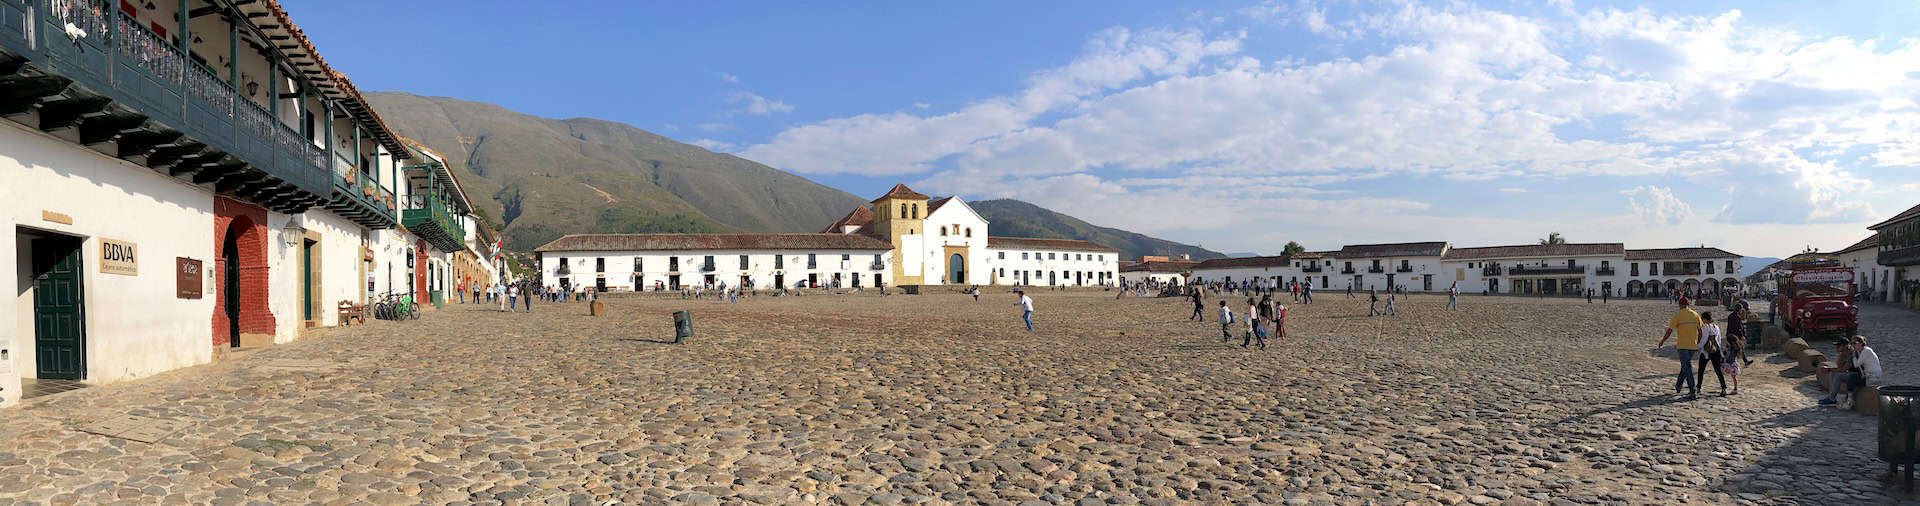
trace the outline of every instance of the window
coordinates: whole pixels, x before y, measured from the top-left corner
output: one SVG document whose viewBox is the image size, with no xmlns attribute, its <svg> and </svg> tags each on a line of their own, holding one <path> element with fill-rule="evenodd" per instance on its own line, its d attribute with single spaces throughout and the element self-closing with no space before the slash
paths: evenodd
<svg viewBox="0 0 1920 506">
<path fill-rule="evenodd" d="M 1649 276 L 1659 276 L 1659 263 L 1655 262 L 1649 262 L 1648 264 Z"/>
<path fill-rule="evenodd" d="M 1728 259 L 1725 263 L 1724 272 L 1728 273 L 1732 273 L 1736 271 L 1734 265 L 1734 261 Z"/>
<path fill-rule="evenodd" d="M 637 273 L 644 272 L 643 266 L 643 262 L 641 257 L 633 257 L 633 272 Z"/>
<path fill-rule="evenodd" d="M 900 210 L 898 216 L 903 217 L 907 216 L 908 212 L 908 205 L 905 203 L 900 203 Z"/>
<path fill-rule="evenodd" d="M 1403 269 L 1410 269 L 1410 265 L 1408 260 L 1403 259 L 1401 265 L 1399 266 Z"/>
<path fill-rule="evenodd" d="M 774 258 L 774 269 L 784 269 L 784 255 L 776 254 Z"/>
<path fill-rule="evenodd" d="M 943 225 L 940 230 L 940 235 L 943 236 L 947 236 L 947 228 Z"/>
<path fill-rule="evenodd" d="M 807 268 L 812 269 L 817 268 L 817 263 L 816 254 L 810 253 L 807 256 Z"/>
<path fill-rule="evenodd" d="M 843 254 L 842 257 L 842 261 L 845 262 L 850 261 L 850 254 Z"/>
<path fill-rule="evenodd" d="M 1372 267 L 1376 269 L 1382 268 L 1381 267 L 1381 260 L 1377 259 L 1373 260 L 1372 261 Z"/>
<path fill-rule="evenodd" d="M 739 255 L 739 269 L 743 271 L 749 270 L 749 255 L 744 255 Z"/>
<path fill-rule="evenodd" d="M 911 205 L 911 219 L 920 219 L 918 208 L 918 204 L 916 203 Z"/>
<path fill-rule="evenodd" d="M 1344 264 L 1344 270 L 1350 271 L 1353 269 L 1352 262 L 1350 261 L 1345 261 Z"/>
<path fill-rule="evenodd" d="M 1468 269 L 1472 269 L 1476 268 L 1475 263 L 1471 262 L 1469 262 Z"/>
<path fill-rule="evenodd" d="M 1006 258 L 1005 252 L 997 252 L 997 259 L 1003 260 L 1007 259 Z"/>
<path fill-rule="evenodd" d="M 1568 259 L 1567 262 L 1567 266 L 1570 270 L 1571 269 L 1576 267 L 1574 259 Z"/>
<path fill-rule="evenodd" d="M 1609 264 L 1610 262 L 1606 260 L 1602 260 L 1600 266 L 1601 264 L 1601 268 L 1605 269 L 1610 267 Z"/>
<path fill-rule="evenodd" d="M 596 258 L 596 273 L 605 272 L 605 258 Z"/>
<path fill-rule="evenodd" d="M 569 259 L 564 257 L 559 259 L 559 267 L 565 268 L 569 266 Z M 408 257 L 411 262 L 413 255 L 409 255 Z"/>
<path fill-rule="evenodd" d="M 882 263 L 881 255 L 877 254 L 873 255 L 873 259 L 872 264 L 878 265 Z"/>
<path fill-rule="evenodd" d="M 1705 262 L 1705 274 L 1715 274 L 1715 264 L 1712 262 Z"/>
<path fill-rule="evenodd" d="M 1051 252 L 1047 253 L 1047 259 L 1051 260 L 1056 258 L 1054 253 Z"/>
<path fill-rule="evenodd" d="M 970 238 L 971 236 L 971 229 L 972 228 L 968 227 L 965 230 L 965 235 L 963 236 Z"/>
</svg>

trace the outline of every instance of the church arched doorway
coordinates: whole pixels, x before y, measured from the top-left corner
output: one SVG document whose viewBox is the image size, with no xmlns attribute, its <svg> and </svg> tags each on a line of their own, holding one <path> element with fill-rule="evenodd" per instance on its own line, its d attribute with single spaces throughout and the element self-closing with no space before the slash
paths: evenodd
<svg viewBox="0 0 1920 506">
<path fill-rule="evenodd" d="M 965 260 L 963 256 L 957 253 L 949 255 L 949 266 L 948 279 L 951 284 L 966 284 Z"/>
</svg>

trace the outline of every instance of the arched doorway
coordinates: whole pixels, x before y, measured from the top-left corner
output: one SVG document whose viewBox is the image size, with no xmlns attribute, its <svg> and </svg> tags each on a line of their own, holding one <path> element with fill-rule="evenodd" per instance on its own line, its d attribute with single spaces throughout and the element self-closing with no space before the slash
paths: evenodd
<svg viewBox="0 0 1920 506">
<path fill-rule="evenodd" d="M 956 253 L 949 256 L 949 266 L 948 279 L 950 283 L 957 284 L 966 284 L 965 260 L 962 255 Z"/>
<path fill-rule="evenodd" d="M 1630 281 L 1627 286 L 1627 295 L 1631 297 L 1639 297 L 1643 296 L 1642 292 L 1643 286 L 1640 281 L 1634 280 L 1636 281 Z"/>
<path fill-rule="evenodd" d="M 237 348 L 243 345 L 242 333 L 245 326 L 244 316 L 248 297 L 263 297 L 264 294 L 249 293 L 256 288 L 252 283 L 243 283 L 247 271 L 258 269 L 265 266 L 253 265 L 256 256 L 246 254 L 247 249 L 261 247 L 265 242 L 251 216 L 240 215 L 231 219 L 222 234 L 217 273 L 221 278 L 219 284 L 220 325 L 216 327 L 215 345 Z"/>
</svg>

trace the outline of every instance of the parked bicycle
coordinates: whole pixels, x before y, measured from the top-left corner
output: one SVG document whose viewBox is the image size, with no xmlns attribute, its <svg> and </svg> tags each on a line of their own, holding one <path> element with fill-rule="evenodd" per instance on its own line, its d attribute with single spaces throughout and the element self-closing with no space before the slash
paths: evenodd
<svg viewBox="0 0 1920 506">
<path fill-rule="evenodd" d="M 419 315 L 411 295 L 398 294 L 394 292 L 386 292 L 380 300 L 374 303 L 374 315 L 376 319 L 389 320 L 395 320 L 418 319 Z"/>
</svg>

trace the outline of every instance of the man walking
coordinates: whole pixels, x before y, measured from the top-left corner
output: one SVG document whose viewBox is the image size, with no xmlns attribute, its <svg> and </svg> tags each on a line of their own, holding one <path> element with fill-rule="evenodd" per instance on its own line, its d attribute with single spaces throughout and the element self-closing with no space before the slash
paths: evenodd
<svg viewBox="0 0 1920 506">
<path fill-rule="evenodd" d="M 1199 290 L 1193 290 L 1190 297 L 1193 308 L 1193 312 L 1188 320 L 1204 322 L 1204 318 L 1202 313 L 1203 309 L 1203 303 L 1202 296 Z"/>
<path fill-rule="evenodd" d="M 1378 301 L 1377 292 L 1370 289 L 1369 292 L 1369 317 L 1378 316 L 1377 305 Z"/>
<path fill-rule="evenodd" d="M 456 287 L 456 291 L 458 295 L 460 304 L 466 304 L 466 283 L 463 279 Z"/>
<path fill-rule="evenodd" d="M 1586 294 L 1586 300 L 1590 305 L 1593 301 L 1594 289 L 1588 287 Z"/>
<path fill-rule="evenodd" d="M 1389 297 L 1386 302 L 1385 309 L 1382 315 L 1398 315 L 1395 311 L 1395 304 L 1396 298 L 1403 295 L 1394 294 L 1390 290 Z"/>
<path fill-rule="evenodd" d="M 1456 283 L 1452 284 L 1448 290 L 1447 310 L 1452 311 L 1457 311 L 1457 302 L 1459 291 Z"/>
<path fill-rule="evenodd" d="M 1031 321 L 1031 315 L 1033 312 L 1033 306 L 1032 299 L 1021 290 L 1015 290 L 1014 293 L 1019 297 L 1016 305 L 1020 306 L 1023 312 L 1022 316 L 1023 322 L 1029 332 L 1033 332 L 1033 325 Z"/>
<path fill-rule="evenodd" d="M 1656 348 L 1662 347 L 1670 337 L 1675 339 L 1680 368 L 1675 387 L 1676 394 L 1680 393 L 1683 382 L 1688 388 L 1686 395 L 1680 399 L 1689 400 L 1697 398 L 1699 386 L 1692 370 L 1694 360 L 1704 333 L 1702 320 L 1699 314 L 1689 307 L 1690 301 L 1683 296 L 1676 300 L 1679 309 L 1672 317 L 1661 340 L 1656 344 Z"/>
<path fill-rule="evenodd" d="M 1233 311 L 1229 308 L 1226 301 L 1223 299 L 1219 301 L 1220 311 L 1219 321 L 1221 322 L 1222 339 L 1224 343 L 1230 342 L 1231 335 L 1230 331 L 1233 323 L 1234 317 Z"/>
<path fill-rule="evenodd" d="M 1302 286 L 1301 295 L 1302 293 L 1301 303 L 1306 304 L 1310 304 L 1312 301 L 1312 288 L 1310 280 L 1309 282 Z"/>
<path fill-rule="evenodd" d="M 510 284 L 507 290 L 507 296 L 502 310 L 510 312 L 513 306 L 517 301 L 517 298 L 519 294 L 519 289 L 517 284 Z"/>
<path fill-rule="evenodd" d="M 525 312 L 531 313 L 531 308 L 533 300 L 533 297 L 530 295 L 522 298 L 525 305 Z M 528 289 L 530 290 L 532 289 L 531 284 Z"/>
</svg>

